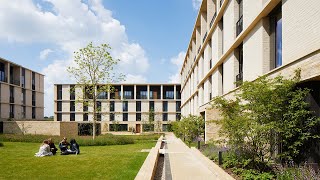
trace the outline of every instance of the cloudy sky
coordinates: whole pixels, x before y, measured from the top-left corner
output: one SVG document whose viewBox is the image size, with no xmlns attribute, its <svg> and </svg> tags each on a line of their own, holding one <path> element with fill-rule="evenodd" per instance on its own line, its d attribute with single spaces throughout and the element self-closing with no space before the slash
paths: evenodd
<svg viewBox="0 0 320 180">
<path fill-rule="evenodd" d="M 0 56 L 45 75 L 45 116 L 53 115 L 53 83 L 73 83 L 65 68 L 73 61 L 73 52 L 83 47 L 91 41 L 95 44 L 108 43 L 112 48 L 112 56 L 120 59 L 119 68 L 125 74 L 127 82 L 143 83 L 147 82 L 151 83 L 180 82 L 179 72 L 189 40 L 201 0 L 163 0 L 159 1 L 143 0 L 27 0 L 1 0 L 0 5 Z"/>
</svg>

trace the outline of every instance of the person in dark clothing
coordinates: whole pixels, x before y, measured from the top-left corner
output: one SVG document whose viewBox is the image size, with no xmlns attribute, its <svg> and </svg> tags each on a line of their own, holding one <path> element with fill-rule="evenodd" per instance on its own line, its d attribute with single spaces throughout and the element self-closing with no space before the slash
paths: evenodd
<svg viewBox="0 0 320 180">
<path fill-rule="evenodd" d="M 59 144 L 59 148 L 61 152 L 61 155 L 66 155 L 70 154 L 68 152 L 71 150 L 67 148 L 69 147 L 67 146 L 71 145 L 67 142 L 67 138 L 65 136 L 63 139 Z"/>
<path fill-rule="evenodd" d="M 58 150 L 55 145 L 52 139 L 50 137 L 48 140 L 49 147 L 50 145 L 50 150 L 53 154 L 54 155 L 55 155 L 57 150 Z"/>
<path fill-rule="evenodd" d="M 76 141 L 75 139 L 71 139 L 70 142 L 70 149 L 69 154 L 77 154 L 75 155 L 80 154 L 80 151 L 79 146 Z"/>
</svg>

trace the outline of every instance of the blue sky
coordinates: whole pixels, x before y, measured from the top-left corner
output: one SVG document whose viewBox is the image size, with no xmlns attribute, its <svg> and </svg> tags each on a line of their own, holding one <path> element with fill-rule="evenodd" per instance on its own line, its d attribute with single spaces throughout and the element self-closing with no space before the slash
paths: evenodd
<svg viewBox="0 0 320 180">
<path fill-rule="evenodd" d="M 72 64 L 72 52 L 84 46 L 92 40 L 95 44 L 107 43 L 112 46 L 112 55 L 121 60 L 118 67 L 127 77 L 127 82 L 143 83 L 148 82 L 179 82 L 179 70 L 187 48 L 199 5 L 201 0 L 163 0 L 159 1 L 141 0 L 75 0 L 71 1 L 59 0 L 2 0 L 0 8 L 0 56 L 21 65 L 44 74 L 45 78 L 45 115 L 53 115 L 53 83 L 71 83 L 72 81 L 66 71 L 66 67 Z"/>
</svg>

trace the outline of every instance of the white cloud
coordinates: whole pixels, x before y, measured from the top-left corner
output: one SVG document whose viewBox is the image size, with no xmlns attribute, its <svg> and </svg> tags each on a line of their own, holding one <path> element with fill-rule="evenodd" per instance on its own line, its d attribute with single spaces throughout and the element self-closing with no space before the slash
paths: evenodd
<svg viewBox="0 0 320 180">
<path fill-rule="evenodd" d="M 43 60 L 47 59 L 48 55 L 54 51 L 50 49 L 45 49 L 41 51 L 39 55 L 39 57 L 42 61 Z"/>
<path fill-rule="evenodd" d="M 146 77 L 141 75 L 137 75 L 127 74 L 126 77 L 125 81 L 122 82 L 127 83 L 146 83 L 147 81 Z"/>
<path fill-rule="evenodd" d="M 201 5 L 202 1 L 203 0 L 192 0 L 192 4 L 195 11 L 196 9 L 198 11 Z"/>
<path fill-rule="evenodd" d="M 171 58 L 170 61 L 173 65 L 176 65 L 177 69 L 176 73 L 169 76 L 169 82 L 172 83 L 181 83 L 181 79 L 180 72 L 182 64 L 184 61 L 186 53 L 183 51 L 181 52 L 176 56 Z"/>
<path fill-rule="evenodd" d="M 128 80 L 141 81 L 146 81 L 142 73 L 146 73 L 149 67 L 149 61 L 143 48 L 137 43 L 130 43 L 125 30 L 125 26 L 112 16 L 112 12 L 104 7 L 101 0 L 89 0 L 86 2 L 79 0 L 68 1 L 64 0 L 45 0 L 41 1 L 36 4 L 31 0 L 2 0 L 0 8 L 0 39 L 15 43 L 15 42 L 29 44 L 42 43 L 56 46 L 58 51 L 63 51 L 66 57 L 55 61 L 46 67 L 41 71 L 45 76 L 45 115 L 53 115 L 53 83 L 69 83 L 74 82 L 69 76 L 66 69 L 72 62 L 73 52 L 92 42 L 96 45 L 103 43 L 108 43 L 112 48 L 111 52 L 112 56 L 121 60 L 117 69 L 124 71 L 125 74 L 135 74 L 128 76 Z M 51 52 L 48 50 L 40 53 L 40 58 L 45 58 Z M 50 4 L 50 6 L 45 6 L 44 4 Z"/>
</svg>

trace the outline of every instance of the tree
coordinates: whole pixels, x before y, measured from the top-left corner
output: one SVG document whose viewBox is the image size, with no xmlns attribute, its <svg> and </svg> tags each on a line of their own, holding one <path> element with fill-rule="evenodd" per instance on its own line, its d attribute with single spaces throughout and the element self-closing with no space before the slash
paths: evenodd
<svg viewBox="0 0 320 180">
<path fill-rule="evenodd" d="M 228 144 L 252 161 L 256 163 L 264 163 L 270 161 L 270 155 L 278 149 L 278 154 L 281 159 L 287 161 L 294 161 L 299 164 L 303 158 L 304 149 L 310 147 L 311 142 L 319 138 L 320 132 L 316 130 L 319 126 L 320 119 L 313 116 L 312 112 L 308 110 L 308 103 L 304 100 L 311 90 L 299 88 L 297 85 L 300 79 L 300 71 L 296 71 L 296 75 L 290 79 L 286 79 L 282 76 L 278 76 L 272 79 L 263 76 L 252 82 L 244 82 L 240 88 L 238 93 L 235 94 L 235 99 L 229 100 L 222 97 L 215 98 L 213 102 L 213 108 L 219 109 L 221 113 L 222 119 L 212 121 L 221 125 L 220 133 L 228 140 Z"/>
<path fill-rule="evenodd" d="M 97 99 L 100 93 L 111 92 L 113 91 L 112 83 L 116 82 L 123 79 L 125 77 L 121 74 L 117 74 L 114 72 L 114 68 L 120 60 L 118 59 L 113 59 L 109 52 L 111 48 L 108 44 L 102 44 L 99 46 L 94 46 L 92 42 L 84 48 L 79 49 L 78 51 L 74 52 L 74 58 L 75 66 L 71 66 L 67 69 L 71 76 L 73 76 L 76 80 L 76 85 L 72 91 L 75 91 L 75 88 L 78 87 L 82 88 L 84 96 L 77 98 L 77 102 L 82 102 L 86 106 L 93 106 L 93 139 L 95 139 L 96 133 L 96 128 L 97 112 L 101 111 L 101 109 L 97 108 Z"/>
</svg>

